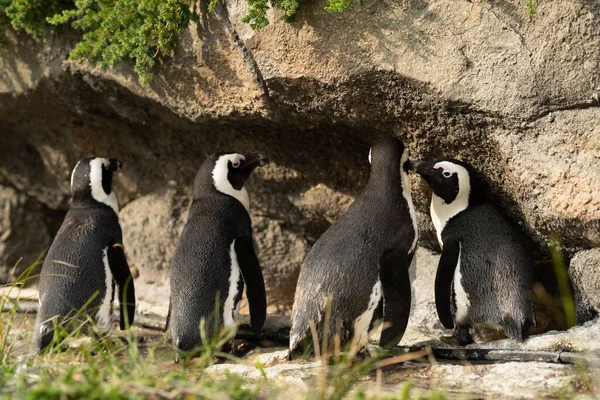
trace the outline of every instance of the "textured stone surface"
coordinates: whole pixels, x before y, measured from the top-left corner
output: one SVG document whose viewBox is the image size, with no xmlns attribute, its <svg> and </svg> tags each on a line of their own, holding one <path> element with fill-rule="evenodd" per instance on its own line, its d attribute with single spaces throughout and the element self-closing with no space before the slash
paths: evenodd
<svg viewBox="0 0 600 400">
<path fill-rule="evenodd" d="M 552 113 L 528 125 L 526 130 L 522 133 L 496 131 L 492 136 L 498 143 L 498 149 L 507 164 L 507 180 L 518 188 L 518 193 L 515 197 L 533 230 L 543 230 L 547 235 L 556 234 L 560 239 L 569 238 L 572 247 L 600 247 L 600 126 L 596 123 L 600 118 L 600 107 L 581 110 L 569 110 Z"/>
<path fill-rule="evenodd" d="M 543 110 L 597 101 L 599 78 L 595 72 L 600 60 L 600 40 L 597 19 L 599 5 L 590 1 L 561 1 L 539 4 L 533 24 L 528 22 L 517 5 L 510 2 L 475 3 L 440 0 L 427 0 L 402 3 L 371 0 L 347 13 L 333 14 L 325 12 L 321 3 L 305 4 L 294 24 L 275 23 L 257 33 L 239 21 L 248 8 L 242 1 L 227 2 L 230 19 L 251 53 L 267 84 L 281 78 L 293 80 L 312 79 L 330 83 L 333 77 L 340 80 L 374 70 L 387 71 L 429 84 L 441 97 L 474 105 L 477 109 L 491 113 L 520 118 L 534 118 Z M 351 109 L 346 118 L 365 117 Z M 311 99 L 313 107 L 323 103 L 321 99 Z M 548 34 L 547 26 L 554 26 L 552 35 Z M 357 110 L 365 105 L 355 104 Z"/>
<path fill-rule="evenodd" d="M 168 273 L 177 240 L 183 229 L 186 220 L 190 202 L 190 191 L 183 192 L 171 187 L 167 187 L 163 190 L 141 197 L 127 204 L 120 212 L 119 218 L 121 225 L 130 266 L 136 268 L 141 275 L 138 279 L 150 284 L 155 283 L 168 284 Z"/>
<path fill-rule="evenodd" d="M 407 346 L 411 346 L 425 341 L 436 340 L 446 331 L 438 318 L 435 303 L 434 288 L 435 276 L 439 259 L 439 255 L 418 246 L 416 254 L 410 269 L 411 285 L 411 311 L 408 324 L 407 329 L 399 345 Z"/>
<path fill-rule="evenodd" d="M 362 379 L 352 390 L 366 392 L 367 396 L 398 396 L 403 390 L 408 379 L 414 383 L 412 395 L 416 396 L 429 388 L 450 392 L 459 398 L 537 398 L 549 396 L 567 396 L 581 391 L 595 393 L 593 372 L 589 375 L 573 366 L 530 362 L 523 363 L 507 362 L 508 363 L 488 364 L 434 363 L 433 365 L 412 363 L 382 369 L 380 379 L 375 372 Z M 251 356 L 241 364 L 221 364 L 208 367 L 206 371 L 209 375 L 218 377 L 226 373 L 239 375 L 249 382 L 260 384 L 266 377 L 270 384 L 280 387 L 286 398 L 312 398 L 317 396 L 323 369 L 319 362 L 305 362 L 287 363 L 282 360 L 287 351 L 266 349 L 265 353 L 255 356 Z M 262 371 L 254 365 L 257 361 L 264 361 Z"/>
<path fill-rule="evenodd" d="M 575 303 L 578 323 L 582 323 L 596 317 L 600 311 L 600 248 L 579 252 L 573 258 L 569 270 L 569 275 L 573 284 L 575 297 Z"/>
<path fill-rule="evenodd" d="M 0 185 L 0 282 L 13 281 L 20 276 L 22 272 L 33 264 L 51 242 L 51 237 L 40 204 L 11 188 Z M 29 273 L 32 277 L 39 273 L 39 266 Z"/>
</svg>

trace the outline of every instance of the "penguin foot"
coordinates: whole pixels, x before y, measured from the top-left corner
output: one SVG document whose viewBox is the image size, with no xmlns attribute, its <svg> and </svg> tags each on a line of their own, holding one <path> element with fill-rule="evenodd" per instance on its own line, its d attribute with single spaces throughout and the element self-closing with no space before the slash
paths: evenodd
<svg viewBox="0 0 600 400">
<path fill-rule="evenodd" d="M 361 349 L 355 354 L 355 360 L 359 361 L 363 361 L 371 357 L 371 353 L 367 346 L 366 346 Z"/>
<path fill-rule="evenodd" d="M 452 346 L 464 346 L 473 343 L 473 339 L 469 331 L 469 327 L 456 327 L 452 334 L 453 335 L 445 335 L 440 337 L 441 341 Z"/>
<path fill-rule="evenodd" d="M 461 345 L 457 338 L 453 335 L 444 335 L 440 337 L 440 341 L 451 346 L 458 347 Z"/>
<path fill-rule="evenodd" d="M 529 336 L 528 332 L 531 322 L 526 320 L 525 322 L 519 324 L 512 318 L 507 316 L 503 318 L 502 326 L 506 335 L 510 338 L 515 340 L 521 343 L 525 341 Z"/>
<path fill-rule="evenodd" d="M 228 345 L 224 346 L 223 350 L 233 355 L 234 357 L 241 358 L 247 355 L 251 351 L 257 347 L 259 347 L 255 343 L 243 340 L 237 339 L 233 339 Z"/>
</svg>

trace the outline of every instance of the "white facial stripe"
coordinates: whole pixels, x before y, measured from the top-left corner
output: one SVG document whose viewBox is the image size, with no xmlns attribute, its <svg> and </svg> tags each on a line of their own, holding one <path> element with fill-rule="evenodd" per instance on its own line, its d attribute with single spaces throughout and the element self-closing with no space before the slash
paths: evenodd
<svg viewBox="0 0 600 400">
<path fill-rule="evenodd" d="M 244 186 L 241 190 L 236 190 L 231 184 L 228 179 L 228 163 L 230 160 L 232 164 L 239 163 L 243 160 L 246 160 L 244 156 L 240 154 L 229 154 L 220 156 L 216 163 L 212 173 L 215 187 L 219 192 L 232 196 L 242 203 L 249 213 L 249 196 Z"/>
<path fill-rule="evenodd" d="M 408 160 L 408 153 L 406 149 L 404 149 L 400 164 L 402 183 L 402 193 L 404 197 L 407 202 L 409 209 L 410 217 L 412 222 L 415 235 L 410 251 L 412 252 L 416 248 L 418 239 L 418 228 L 416 215 L 414 205 L 412 201 L 410 184 L 408 180 L 408 177 L 403 167 Z"/>
<path fill-rule="evenodd" d="M 450 204 L 446 204 L 445 201 L 434 193 L 432 197 L 430 210 L 433 224 L 436 230 L 439 243 L 443 248 L 443 243 L 441 238 L 443 229 L 448 221 L 453 217 L 468 207 L 468 202 L 471 185 L 468 171 L 462 166 L 446 161 L 435 163 L 434 169 L 442 168 L 442 172 L 449 172 L 453 174 L 457 174 L 459 190 L 457 196 Z"/>
<path fill-rule="evenodd" d="M 435 164 L 433 168 L 436 169 L 442 169 L 443 172 L 448 172 L 452 174 L 456 173 L 457 174 L 459 175 L 459 181 L 460 179 L 461 174 L 466 174 L 467 178 L 468 176 L 468 172 L 465 168 L 460 165 L 447 161 L 443 161 Z"/>
<path fill-rule="evenodd" d="M 71 191 L 73 188 L 73 183 L 75 171 L 76 171 L 82 160 L 79 160 L 72 172 L 71 177 L 70 183 L 71 187 Z"/>
<path fill-rule="evenodd" d="M 372 164 L 372 160 L 371 156 L 372 152 L 372 148 L 371 150 L 370 148 L 368 158 L 370 164 Z"/>
<path fill-rule="evenodd" d="M 104 190 L 102 183 L 102 166 L 110 167 L 110 163 L 107 159 L 101 158 L 95 158 L 90 161 L 90 184 L 92 197 L 99 202 L 110 206 L 118 215 L 119 209 L 118 202 L 116 196 L 112 191 L 108 195 Z"/>
<path fill-rule="evenodd" d="M 230 247 L 231 270 L 229 284 L 229 291 L 223 309 L 223 322 L 226 327 L 235 325 L 235 310 L 239 304 L 234 304 L 235 297 L 238 293 L 238 282 L 240 278 L 240 271 L 236 253 L 235 250 L 235 238 Z"/>
</svg>

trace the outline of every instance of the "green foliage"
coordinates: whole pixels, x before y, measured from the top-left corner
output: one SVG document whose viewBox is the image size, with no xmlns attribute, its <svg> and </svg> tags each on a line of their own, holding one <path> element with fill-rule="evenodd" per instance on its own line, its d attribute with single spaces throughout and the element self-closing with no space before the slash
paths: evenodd
<svg viewBox="0 0 600 400">
<path fill-rule="evenodd" d="M 329 4 L 325 9 L 326 11 L 331 12 L 343 12 L 348 10 L 353 2 L 352 0 L 329 0 Z M 362 0 L 358 0 L 358 2 L 361 6 L 363 5 L 363 1 Z"/>
<path fill-rule="evenodd" d="M 559 290 L 561 302 L 564 310 L 566 323 L 568 327 L 576 326 L 576 310 L 573 295 L 570 288 L 570 282 L 566 265 L 565 266 L 564 256 L 560 248 L 560 242 L 557 235 L 552 235 L 550 239 L 550 245 L 553 263 Z"/>
<path fill-rule="evenodd" d="M 218 3 L 218 0 L 210 0 L 208 8 L 210 12 L 214 11 Z"/>
<path fill-rule="evenodd" d="M 269 8 L 267 4 L 267 0 L 247 0 L 250 8 L 247 14 L 242 18 L 242 22 L 247 23 L 255 30 L 259 30 L 267 26 L 269 23 L 266 13 Z"/>
<path fill-rule="evenodd" d="M 69 0 L 0 0 L 0 13 L 5 21 L 4 28 L 9 24 L 16 30 L 23 30 L 38 40 L 42 39 L 48 27 L 47 18 L 73 6 L 73 1 Z"/>
<path fill-rule="evenodd" d="M 528 18 L 531 20 L 533 17 L 537 12 L 537 0 L 526 0 L 525 6 L 526 4 L 526 10 Z"/>
<path fill-rule="evenodd" d="M 199 19 L 192 0 L 75 0 L 76 9 L 67 10 L 48 19 L 50 23 L 57 25 L 69 23 L 75 28 L 85 31 L 81 42 L 77 44 L 71 54 L 71 58 L 76 60 L 89 59 L 105 68 L 125 59 L 134 60 L 136 72 L 147 82 L 153 78 L 151 70 L 158 55 L 166 57 L 170 55 L 182 31 L 187 28 L 190 21 Z"/>
<path fill-rule="evenodd" d="M 267 14 L 269 7 L 267 0 L 247 0 L 250 8 L 247 14 L 242 18 L 242 22 L 247 23 L 255 30 L 259 30 L 269 25 Z M 298 0 L 272 0 L 271 5 L 284 11 L 283 20 L 289 23 L 293 22 L 296 14 L 300 6 Z"/>
<path fill-rule="evenodd" d="M 293 22 L 296 14 L 300 6 L 298 0 L 277 0 L 274 5 L 284 11 L 283 20 L 289 23 Z"/>
</svg>

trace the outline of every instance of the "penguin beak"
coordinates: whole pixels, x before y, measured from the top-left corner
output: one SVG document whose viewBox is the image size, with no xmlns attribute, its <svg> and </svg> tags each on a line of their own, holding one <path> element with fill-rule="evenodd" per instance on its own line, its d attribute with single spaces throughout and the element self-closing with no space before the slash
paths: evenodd
<svg viewBox="0 0 600 400">
<path fill-rule="evenodd" d="M 108 159 L 110 164 L 109 169 L 114 172 L 118 171 L 121 167 L 122 169 L 122 162 L 119 160 L 115 158 L 110 158 Z"/>
<path fill-rule="evenodd" d="M 420 174 L 425 166 L 426 162 L 418 160 L 410 160 L 406 163 L 408 164 L 407 166 L 410 171 Z"/>
<path fill-rule="evenodd" d="M 268 161 L 268 156 L 262 153 L 249 153 L 244 155 L 245 156 L 245 160 L 244 164 L 242 168 L 245 169 L 250 170 L 250 171 L 259 166 L 265 165 Z"/>
<path fill-rule="evenodd" d="M 435 174 L 433 167 L 434 163 L 433 162 L 417 160 L 411 160 L 408 167 L 410 171 L 414 172 L 418 174 L 422 177 L 428 182 Z"/>
</svg>

